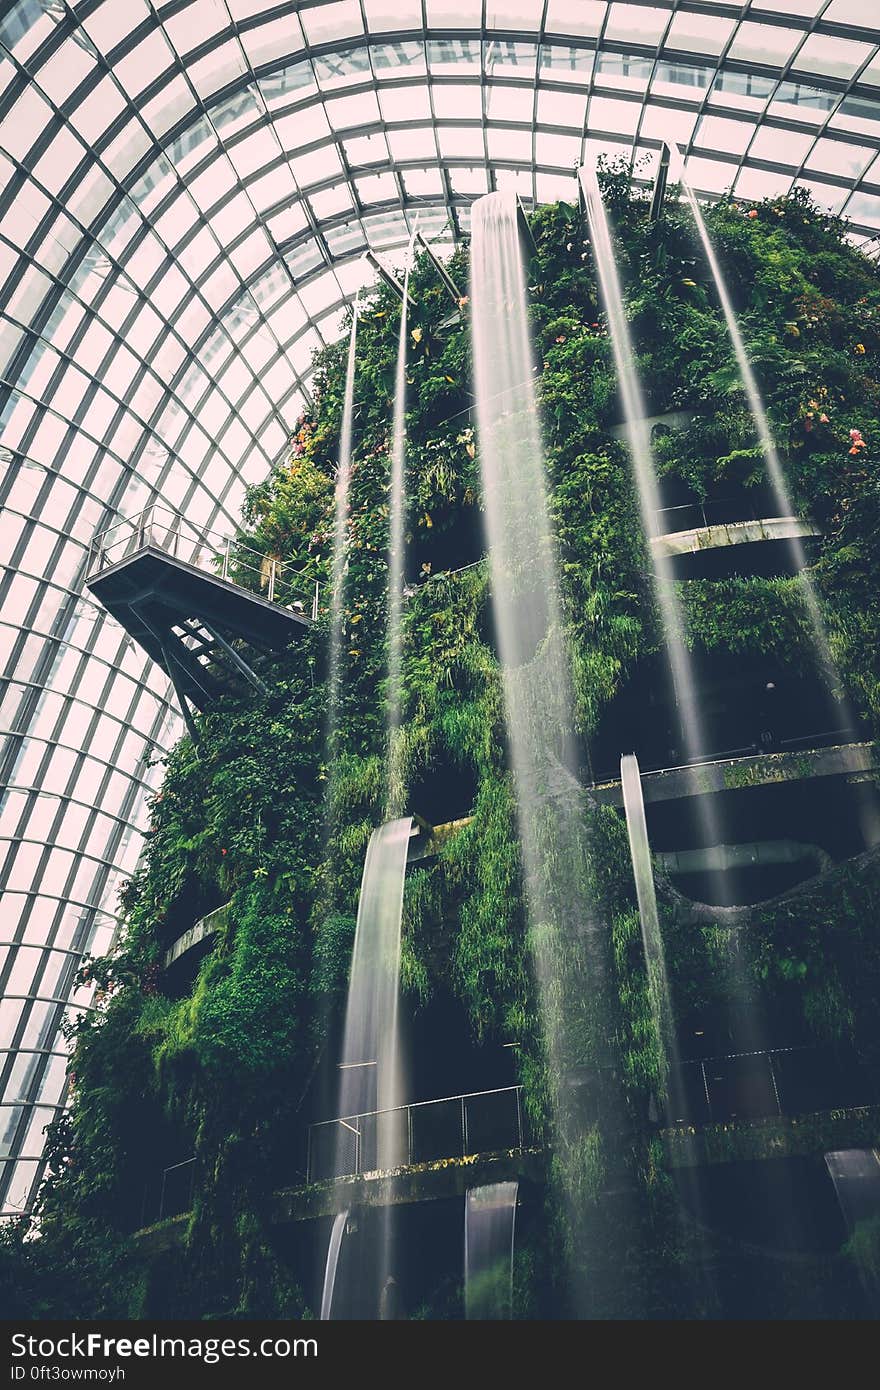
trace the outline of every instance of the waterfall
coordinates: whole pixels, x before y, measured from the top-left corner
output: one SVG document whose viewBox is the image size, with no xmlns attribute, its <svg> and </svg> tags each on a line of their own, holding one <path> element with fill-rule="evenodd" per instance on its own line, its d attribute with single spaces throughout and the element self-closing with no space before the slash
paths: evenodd
<svg viewBox="0 0 880 1390">
<path fill-rule="evenodd" d="M 471 279 L 472 342 L 480 466 L 495 629 L 498 643 L 509 750 L 523 868 L 528 935 L 537 985 L 539 1022 L 548 1071 L 547 1099 L 560 1160 L 558 1172 L 571 1207 L 572 1227 L 587 1213 L 577 1172 L 585 1144 L 600 1144 L 596 1115 L 578 1114 L 580 1077 L 588 1073 L 605 1112 L 620 1099 L 614 1082 L 609 969 L 610 932 L 595 907 L 574 730 L 570 659 L 563 633 L 556 558 L 550 522 L 527 311 L 525 269 L 515 194 L 498 192 L 478 199 L 472 206 Z M 579 1233 L 569 1249 L 585 1248 L 589 1238 Z M 589 1296 L 586 1283 L 575 1289 L 576 1302 Z"/>
<path fill-rule="evenodd" d="M 396 364 L 391 457 L 388 615 L 388 654 L 389 806 L 399 805 L 404 790 L 400 787 L 398 737 L 402 707 L 401 674 L 401 624 L 404 577 L 405 534 L 406 380 L 409 283 L 415 236 L 414 230 L 409 245 L 403 284 L 403 292 Z"/>
<path fill-rule="evenodd" d="M 368 844 L 361 882 L 339 1074 L 335 1167 L 336 1176 L 394 1169 L 407 1160 L 406 1123 L 398 1023 L 401 926 L 404 884 L 412 817 L 393 819 L 374 831 Z M 391 455 L 388 617 L 388 655 L 389 805 L 399 800 L 396 772 L 396 740 L 401 718 L 401 622 L 404 567 L 405 474 L 405 429 L 408 285 L 415 233 L 409 243 L 403 289 L 397 357 Z M 377 1316 L 394 1316 L 396 1283 L 393 1273 L 393 1209 L 385 1206 L 374 1225 L 359 1233 L 358 1261 L 365 1278 L 373 1284 Z M 343 558 L 348 509 L 347 490 L 350 459 L 355 340 L 353 320 L 343 421 L 341 456 L 337 495 L 334 599 L 341 633 Z M 338 1218 L 332 1230 L 325 1273 L 322 1317 L 329 1315 L 342 1229 Z"/>
<path fill-rule="evenodd" d="M 555 555 L 550 524 L 527 313 L 526 289 L 515 194 L 494 193 L 478 199 L 472 207 L 471 284 L 472 335 L 479 452 L 493 599 L 532 943 L 540 989 L 545 1043 L 556 1078 L 570 1062 L 560 986 L 561 958 L 577 940 L 577 970 L 584 970 L 582 942 L 592 939 L 593 912 L 584 895 L 584 854 L 580 791 L 576 778 L 569 654 L 563 637 Z M 601 971 L 602 951 L 595 950 L 588 964 L 591 971 Z M 581 988 L 597 988 L 594 979 L 581 981 Z"/>
<path fill-rule="evenodd" d="M 874 1313 L 880 1310 L 880 1273 L 868 1239 L 864 1244 L 859 1240 L 860 1233 L 869 1229 L 874 1222 L 880 1221 L 880 1151 L 875 1148 L 833 1151 L 825 1154 L 826 1167 L 831 1178 L 851 1242 L 853 1254 L 869 1306 Z"/>
<path fill-rule="evenodd" d="M 852 1233 L 860 1221 L 868 1220 L 880 1214 L 880 1152 L 876 1149 L 853 1149 L 828 1152 L 825 1156 L 826 1167 L 834 1185 L 839 1204 L 848 1230 Z"/>
<path fill-rule="evenodd" d="M 371 834 L 362 876 L 339 1073 L 335 1166 L 336 1176 L 394 1169 L 406 1161 L 406 1112 L 401 1109 L 404 1093 L 398 1031 L 398 1008 L 401 924 L 404 882 L 412 819 L 407 817 L 384 824 Z M 393 1254 L 392 1207 L 382 1210 L 374 1231 L 359 1233 L 359 1263 L 376 1294 L 376 1304 L 391 1275 Z M 333 1286 L 329 1265 L 339 1252 L 334 1250 L 335 1225 L 327 1258 L 325 1285 Z"/>
<path fill-rule="evenodd" d="M 671 144 L 670 171 L 674 180 L 678 182 L 693 215 L 697 230 L 712 276 L 736 359 L 740 376 L 763 453 L 769 479 L 779 514 L 787 517 L 795 514 L 780 458 L 770 428 L 764 404 L 746 349 L 720 264 L 713 245 L 698 201 L 686 174 L 684 163 L 677 145 Z M 805 596 L 816 641 L 824 658 L 833 666 L 823 620 L 811 581 L 805 573 L 806 557 L 801 537 L 791 536 L 786 542 L 793 551 L 797 567 L 805 581 Z"/>
<path fill-rule="evenodd" d="M 320 1315 L 320 1320 L 329 1320 L 331 1315 L 339 1255 L 349 1213 L 347 1210 L 336 1215 L 332 1226 L 322 1292 Z"/>
<path fill-rule="evenodd" d="M 584 166 L 579 171 L 598 281 L 606 314 L 625 418 L 624 424 L 643 528 L 652 558 L 654 591 L 663 626 L 668 661 L 678 708 L 687 761 L 698 762 L 706 755 L 707 746 L 694 683 L 690 657 L 683 639 L 684 623 L 668 560 L 655 552 L 649 541 L 657 532 L 660 495 L 654 465 L 645 402 L 636 369 L 633 349 L 607 215 L 595 169 Z M 711 843 L 719 842 L 717 826 L 706 827 L 713 836 Z"/>
<path fill-rule="evenodd" d="M 509 1181 L 469 1189 L 466 1195 L 464 1240 L 465 1246 L 465 1311 L 467 1320 L 509 1320 L 512 1316 L 513 1259 L 518 1182 Z"/>
<path fill-rule="evenodd" d="M 412 819 L 408 816 L 385 824 L 372 833 L 367 850 L 362 877 L 348 994 L 339 1080 L 339 1117 L 350 1117 L 389 1111 L 401 1105 L 403 1092 L 398 1037 L 398 997 L 401 922 L 404 881 Z M 393 1168 L 402 1162 L 397 1119 L 384 1118 L 351 1128 L 339 1127 L 337 1174 Z"/>
<path fill-rule="evenodd" d="M 665 645 L 688 763 L 696 764 L 705 759 L 708 749 L 690 655 L 683 639 L 683 617 L 669 562 L 650 547 L 650 539 L 656 532 L 660 498 L 647 423 L 647 411 L 638 375 L 607 214 L 595 169 L 583 166 L 579 173 L 600 289 L 605 308 L 623 406 L 630 460 L 638 497 L 643 528 L 651 551 L 655 593 L 664 631 Z M 727 971 L 726 987 L 730 998 L 741 1005 L 744 1034 L 748 1047 L 758 1052 L 766 1045 L 765 1032 L 755 1000 L 754 980 L 735 947 Z M 723 845 L 725 837 L 720 805 L 714 793 L 700 792 L 695 771 L 693 801 L 705 846 Z M 653 949 L 646 940 L 646 960 L 650 977 L 657 964 Z M 672 1108 L 681 1109 L 677 1098 Z"/>
<path fill-rule="evenodd" d="M 670 169 L 673 179 L 678 182 L 691 211 L 713 280 L 764 459 L 777 510 L 782 517 L 796 515 L 778 450 L 775 443 L 763 399 L 749 358 L 720 263 L 711 240 L 701 208 L 686 173 L 685 165 L 678 147 L 672 143 Z M 855 737 L 856 720 L 852 707 L 842 686 L 816 590 L 809 573 L 802 538 L 790 535 L 787 541 L 800 577 L 802 592 L 818 660 L 830 685 L 829 704 L 832 716 L 843 721 L 849 737 Z M 880 822 L 875 799 L 857 792 L 863 836 L 868 847 L 880 843 Z"/>
<path fill-rule="evenodd" d="M 660 927 L 650 847 L 648 837 L 639 765 L 634 753 L 621 757 L 621 780 L 624 806 L 641 926 L 651 1010 L 661 1052 L 667 1090 L 679 1088 L 678 1052 L 664 947 Z M 677 1098 L 670 1108 L 670 1118 L 673 1122 L 686 1118 Z"/>
<path fill-rule="evenodd" d="M 360 291 L 353 304 L 347 359 L 347 365 L 334 499 L 334 523 L 332 556 L 328 710 L 328 743 L 332 754 L 339 709 L 342 644 L 344 620 L 344 584 L 347 561 L 347 534 L 350 511 L 349 497 L 352 451 L 357 326 Z"/>
</svg>

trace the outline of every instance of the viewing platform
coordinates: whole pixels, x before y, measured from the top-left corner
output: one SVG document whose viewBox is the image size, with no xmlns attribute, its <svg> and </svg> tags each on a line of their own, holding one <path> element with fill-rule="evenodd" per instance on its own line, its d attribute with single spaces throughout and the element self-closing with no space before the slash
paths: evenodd
<svg viewBox="0 0 880 1390">
<path fill-rule="evenodd" d="M 708 549 L 766 541 L 773 542 L 810 538 L 821 534 L 817 527 L 796 517 L 759 518 L 727 522 L 711 522 L 705 519 L 703 524 L 651 537 L 651 547 L 655 554 L 667 558 L 696 553 Z M 686 512 L 692 508 L 681 508 Z"/>
<path fill-rule="evenodd" d="M 773 575 L 797 573 L 805 558 L 805 547 L 822 535 L 821 530 L 812 522 L 793 515 L 773 515 L 771 509 L 775 499 L 767 496 L 767 490 L 743 489 L 736 496 L 695 500 L 662 509 L 655 514 L 655 530 L 649 541 L 654 557 L 667 562 L 675 578 L 719 578 L 735 574 Z"/>
<path fill-rule="evenodd" d="M 705 794 L 828 777 L 876 781 L 880 774 L 880 748 L 872 741 L 859 742 L 703 762 L 696 764 L 643 772 L 641 777 L 644 803 L 668 801 Z M 595 784 L 587 789 L 588 795 L 595 803 L 623 808 L 622 782 L 615 780 Z"/>
<path fill-rule="evenodd" d="M 864 1145 L 874 1148 L 880 1140 L 880 1105 L 864 1105 L 793 1115 L 768 1116 L 744 1121 L 740 1119 L 697 1127 L 675 1125 L 659 1132 L 666 1163 L 671 1170 L 795 1157 L 818 1157 L 831 1148 Z"/>
<path fill-rule="evenodd" d="M 201 957 L 200 947 L 204 948 L 208 943 L 212 942 L 217 933 L 226 923 L 231 903 L 225 903 L 195 922 L 193 926 L 176 938 L 166 951 L 163 960 L 163 967 L 166 971 L 179 962 L 192 960 L 195 956 Z"/>
<path fill-rule="evenodd" d="M 547 1154 L 541 1147 L 523 1146 L 489 1152 L 453 1155 L 408 1165 L 391 1171 L 354 1174 L 277 1189 L 272 1196 L 272 1220 L 275 1225 L 313 1221 L 357 1208 L 404 1206 L 464 1196 L 470 1188 L 492 1182 L 519 1180 L 541 1185 L 547 1179 Z M 880 1105 L 868 1104 L 784 1114 L 775 1110 L 756 1116 L 741 1115 L 698 1124 L 673 1124 L 657 1131 L 666 1164 L 670 1171 L 801 1157 L 821 1160 L 828 1150 L 858 1146 L 876 1147 L 880 1137 Z M 132 1234 L 136 1252 L 150 1259 L 182 1244 L 186 1236 L 194 1194 L 195 1160 L 191 1159 L 162 1170 L 161 1196 L 156 1218 Z M 623 1175 L 609 1173 L 609 1180 L 616 1190 Z"/>
<path fill-rule="evenodd" d="M 839 777 L 854 781 L 880 781 L 880 747 L 870 740 L 850 743 L 723 759 L 641 772 L 644 803 L 671 801 L 700 795 L 829 777 Z M 442 824 L 432 825 L 416 816 L 408 862 L 417 862 L 437 854 L 447 842 L 471 823 L 471 816 L 467 816 Z M 595 804 L 623 808 L 622 784 L 618 778 L 582 786 L 560 765 L 558 769 L 558 794 L 584 793 Z M 808 849 L 825 863 L 827 859 L 814 845 Z"/>
<path fill-rule="evenodd" d="M 131 519 L 124 519 L 96 535 L 90 546 L 85 586 L 172 680 L 188 725 L 192 721 L 187 701 L 202 712 L 221 694 L 249 685 L 263 692 L 265 688 L 254 665 L 257 654 L 278 650 L 303 636 L 318 614 L 318 585 L 274 558 L 263 555 L 232 537 L 194 529 L 184 518 L 156 504 Z"/>
</svg>

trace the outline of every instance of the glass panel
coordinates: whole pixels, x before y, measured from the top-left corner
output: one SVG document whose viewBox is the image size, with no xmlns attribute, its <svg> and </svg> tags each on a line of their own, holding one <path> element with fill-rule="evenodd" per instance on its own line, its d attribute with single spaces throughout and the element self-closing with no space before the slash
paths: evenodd
<svg viewBox="0 0 880 1390">
<path fill-rule="evenodd" d="M 874 46 L 825 35 L 814 34 L 807 37 L 793 65 L 797 69 L 822 75 L 849 79 L 874 53 Z"/>
</svg>

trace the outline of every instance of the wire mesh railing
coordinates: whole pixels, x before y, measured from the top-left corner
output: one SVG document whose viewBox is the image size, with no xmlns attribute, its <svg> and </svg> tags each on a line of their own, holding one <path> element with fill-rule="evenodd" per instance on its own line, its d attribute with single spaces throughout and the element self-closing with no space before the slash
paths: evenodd
<svg viewBox="0 0 880 1390">
<path fill-rule="evenodd" d="M 377 1171 L 379 1153 L 395 1152 L 402 1167 L 523 1147 L 524 1128 L 520 1085 L 415 1103 L 391 1109 L 341 1117 L 312 1124 L 308 1130 L 307 1181 L 318 1182 L 340 1177 L 361 1175 Z"/>
<path fill-rule="evenodd" d="M 817 1045 L 806 1045 L 731 1054 L 681 1062 L 679 1073 L 680 1083 L 670 1089 L 682 1113 L 673 1115 L 674 1121 L 701 1124 L 768 1118 L 856 1107 L 876 1103 L 878 1093 L 876 1084 L 857 1058 Z"/>
<path fill-rule="evenodd" d="M 661 509 L 655 512 L 655 538 L 687 531 L 709 529 L 713 527 L 771 519 L 778 510 L 773 500 L 763 495 L 753 498 L 741 494 L 731 497 L 695 501 Z"/>
<path fill-rule="evenodd" d="M 134 517 L 121 519 L 97 534 L 91 542 L 87 564 L 87 581 L 140 551 L 150 548 L 158 549 L 180 561 L 315 620 L 318 614 L 319 584 L 307 574 L 275 556 L 267 555 L 233 536 L 209 530 L 199 530 L 180 515 L 155 503 Z"/>
<path fill-rule="evenodd" d="M 184 1160 L 167 1166 L 156 1172 L 146 1184 L 141 1211 L 140 1222 L 142 1227 L 183 1214 L 192 1208 L 195 1189 L 196 1157 L 192 1156 Z"/>
</svg>

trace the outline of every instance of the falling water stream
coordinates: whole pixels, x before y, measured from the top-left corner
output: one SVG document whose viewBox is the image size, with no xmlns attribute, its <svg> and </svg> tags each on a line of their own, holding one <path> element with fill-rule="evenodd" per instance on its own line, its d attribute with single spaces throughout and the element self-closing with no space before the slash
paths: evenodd
<svg viewBox="0 0 880 1390">
<path fill-rule="evenodd" d="M 350 511 L 349 492 L 351 475 L 357 330 L 359 302 L 359 292 L 354 301 L 348 349 L 345 386 L 334 499 L 334 522 L 332 555 L 328 709 L 328 745 L 332 756 L 339 711 L 342 645 L 344 622 L 344 586 L 347 558 L 348 524 Z"/>
<path fill-rule="evenodd" d="M 670 174 L 674 181 L 678 182 L 692 212 L 698 233 L 714 282 L 754 424 L 763 452 L 768 475 L 779 515 L 789 517 L 796 514 L 758 385 L 745 346 L 719 261 L 715 251 L 698 201 L 686 174 L 685 166 L 678 147 L 671 144 Z M 793 552 L 798 571 L 802 574 L 808 611 L 820 657 L 833 668 L 824 622 L 811 581 L 805 570 L 807 562 L 802 540 L 792 535 L 786 542 Z"/>
<path fill-rule="evenodd" d="M 322 1292 L 320 1315 L 320 1320 L 329 1320 L 331 1316 L 339 1256 L 349 1212 L 347 1210 L 336 1214 L 331 1231 Z"/>
<path fill-rule="evenodd" d="M 678 1084 L 679 1062 L 665 952 L 660 927 L 650 846 L 648 837 L 639 765 L 635 754 L 626 754 L 621 759 L 621 781 L 624 807 L 639 910 L 648 981 L 651 1010 L 660 1047 L 663 1051 L 667 1084 Z M 673 1104 L 670 1113 L 672 1120 L 683 1118 L 683 1112 Z"/>
<path fill-rule="evenodd" d="M 668 560 L 649 545 L 656 533 L 661 502 L 651 447 L 646 405 L 638 377 L 608 220 L 595 168 L 584 166 L 579 171 L 601 295 L 605 308 L 623 408 L 625 429 L 644 533 L 651 553 L 655 596 L 663 625 L 667 656 L 679 712 L 687 762 L 703 761 L 708 747 L 704 732 L 690 658 L 684 639 L 683 618 Z M 710 843 L 720 843 L 719 827 L 715 823 L 706 826 Z M 714 809 L 709 803 L 702 808 L 706 817 L 714 817 Z M 701 797 L 700 802 L 711 803 L 711 798 Z"/>
<path fill-rule="evenodd" d="M 580 790 L 576 780 L 569 656 L 563 637 L 555 555 L 551 532 L 526 304 L 526 288 L 515 195 L 497 192 L 478 199 L 472 209 L 471 284 L 473 358 L 485 522 L 491 569 L 494 619 L 501 662 L 510 751 L 537 970 L 547 1005 L 544 1021 L 547 1047 L 558 1072 L 565 1053 L 565 1019 L 549 1002 L 557 988 L 553 952 L 578 925 L 586 929 L 594 914 L 579 889 L 583 858 Z"/>
<path fill-rule="evenodd" d="M 592 900 L 573 724 L 569 655 L 563 634 L 555 552 L 551 531 L 527 312 L 525 270 L 515 194 L 498 192 L 480 198 L 472 206 L 471 279 L 472 346 L 480 463 L 496 637 L 498 645 L 525 886 L 526 909 L 556 1132 L 563 1156 L 581 1141 L 583 1127 L 569 1118 L 570 1078 L 583 1065 L 610 1082 L 602 1088 L 611 1104 L 610 1057 L 612 1042 L 607 999 L 609 933 Z"/>
<path fill-rule="evenodd" d="M 692 213 L 696 227 L 712 276 L 756 432 L 763 454 L 768 477 L 779 515 L 785 517 L 796 515 L 780 457 L 772 433 L 763 399 L 749 358 L 720 263 L 716 253 L 698 200 L 687 176 L 684 162 L 678 147 L 671 144 L 670 175 L 678 183 Z M 833 718 L 844 725 L 847 737 L 854 739 L 857 721 L 843 686 L 831 648 L 823 614 L 809 570 L 802 539 L 791 535 L 787 540 L 800 580 L 802 594 L 819 663 L 829 684 L 829 706 Z M 871 794 L 859 795 L 859 811 L 864 839 L 868 847 L 880 843 L 880 817 Z"/>
<path fill-rule="evenodd" d="M 623 408 L 625 429 L 644 533 L 651 556 L 654 592 L 664 632 L 665 648 L 678 712 L 686 762 L 693 765 L 705 760 L 709 750 L 696 688 L 691 657 L 684 640 L 684 621 L 669 560 L 649 544 L 657 533 L 660 498 L 649 433 L 646 405 L 635 365 L 635 358 L 609 224 L 595 168 L 582 167 L 579 173 L 602 300 L 605 308 Z M 711 846 L 724 843 L 718 803 L 712 794 L 694 796 L 704 843 Z"/>
<path fill-rule="evenodd" d="M 683 616 L 669 562 L 649 544 L 656 532 L 660 500 L 646 416 L 647 412 L 638 376 L 606 210 L 595 169 L 583 167 L 579 172 L 601 295 L 606 312 L 625 419 L 626 434 L 644 531 L 651 552 L 655 595 L 664 631 L 665 647 L 676 698 L 687 763 L 695 765 L 706 759 L 709 752 L 690 655 L 683 638 Z M 685 1115 L 677 1055 L 677 1039 L 659 925 L 638 764 L 635 757 L 622 759 L 621 771 L 650 992 L 658 1035 L 667 1065 L 667 1113 L 676 1120 Z M 725 992 L 738 1011 L 741 1045 L 752 1052 L 766 1047 L 766 1033 L 756 998 L 754 980 L 735 939 L 727 958 Z M 692 798 L 703 844 L 716 847 L 725 841 L 720 805 L 715 795 L 700 789 L 698 769 L 694 766 Z M 686 1204 L 699 1214 L 702 1204 L 695 1182 L 687 1181 Z M 716 873 L 715 901 L 723 901 L 721 874 Z"/>
<path fill-rule="evenodd" d="M 469 1189 L 466 1195 L 465 1210 L 465 1311 L 467 1320 L 509 1320 L 512 1315 L 512 1296 L 515 1220 L 518 1191 L 518 1182 L 509 1181 Z"/>
<path fill-rule="evenodd" d="M 407 366 L 409 286 L 416 230 L 414 229 L 409 242 L 404 278 L 396 365 L 392 431 L 389 546 L 388 635 L 388 660 L 389 806 L 394 807 L 400 803 L 403 792 L 400 782 L 399 753 L 399 734 L 402 710 L 401 667 L 402 650 L 401 627 L 405 545 L 406 373 Z"/>
<path fill-rule="evenodd" d="M 855 1235 L 854 1256 L 869 1307 L 875 1316 L 880 1310 L 880 1272 L 868 1241 L 863 1244 L 858 1241 L 859 1227 L 880 1220 L 880 1150 L 875 1148 L 836 1151 L 825 1153 L 826 1167 L 833 1183 L 844 1220 L 851 1240 Z"/>
<path fill-rule="evenodd" d="M 402 1086 L 398 1036 L 398 994 L 401 922 L 404 880 L 412 820 L 406 816 L 377 828 L 371 835 L 363 868 L 339 1073 L 339 1116 L 354 1116 L 377 1111 L 389 1111 L 402 1103 Z M 358 1171 L 393 1168 L 399 1160 L 395 1123 L 389 1121 L 358 1129 L 357 1135 L 340 1127 L 338 1173 L 354 1172 L 352 1146 L 358 1142 Z"/>
<path fill-rule="evenodd" d="M 374 831 L 367 847 L 361 884 L 339 1072 L 335 1167 L 336 1176 L 394 1169 L 406 1161 L 406 1129 L 402 1059 L 398 1023 L 401 929 L 404 883 L 412 818 L 392 819 Z M 403 285 L 392 424 L 388 590 L 388 805 L 398 801 L 397 740 L 401 717 L 401 624 L 404 569 L 406 376 L 409 282 L 415 234 L 410 239 Z M 394 1207 L 386 1206 L 378 1212 L 376 1222 L 364 1221 L 358 1236 L 358 1265 L 374 1294 L 374 1316 L 394 1316 Z M 348 508 L 356 312 L 350 342 L 336 503 L 336 549 L 334 553 L 334 637 L 337 643 L 336 665 L 331 658 L 331 689 L 334 693 L 332 671 L 339 671 L 338 646 L 342 629 L 342 579 Z M 332 1229 L 325 1272 L 321 1317 L 330 1317 L 344 1220 L 337 1219 Z M 352 1315 L 344 1306 L 339 1316 Z"/>
<path fill-rule="evenodd" d="M 406 1137 L 402 1062 L 398 1032 L 398 1010 L 401 924 L 404 882 L 412 819 L 406 816 L 377 828 L 371 835 L 363 868 L 339 1072 L 335 1167 L 336 1176 L 394 1169 L 406 1160 Z M 375 1291 L 377 1303 L 393 1272 L 393 1208 L 386 1207 L 375 1226 L 365 1224 L 359 1235 L 361 1269 Z M 325 1275 L 332 1301 L 334 1279 L 330 1277 L 330 1262 L 338 1258 L 338 1245 L 334 1251 L 333 1230 Z M 349 1316 L 344 1308 L 337 1316 Z"/>
</svg>

